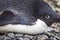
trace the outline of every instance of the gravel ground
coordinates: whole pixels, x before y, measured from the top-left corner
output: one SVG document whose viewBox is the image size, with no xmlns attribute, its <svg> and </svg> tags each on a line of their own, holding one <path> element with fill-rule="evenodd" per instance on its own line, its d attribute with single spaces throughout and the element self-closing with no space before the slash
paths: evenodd
<svg viewBox="0 0 60 40">
<path fill-rule="evenodd" d="M 19 33 L 15 33 L 11 32 L 13 33 L 9 32 L 11 33 L 6 33 L 2 35 L 1 33 L 0 38 L 0 40 L 60 40 L 60 23 L 54 23 L 51 27 L 55 28 L 57 30 L 49 32 L 41 34 L 35 35 L 31 35 Z M 50 5 L 55 12 L 58 12 L 56 13 L 60 15 L 60 0 L 43 0 L 45 1 Z"/>
<path fill-rule="evenodd" d="M 4 35 L 0 35 L 0 40 L 60 40 L 60 33 L 59 32 L 51 31 L 52 32 L 42 33 L 44 34 L 32 35 L 25 34 L 17 33 L 5 33 Z"/>
</svg>

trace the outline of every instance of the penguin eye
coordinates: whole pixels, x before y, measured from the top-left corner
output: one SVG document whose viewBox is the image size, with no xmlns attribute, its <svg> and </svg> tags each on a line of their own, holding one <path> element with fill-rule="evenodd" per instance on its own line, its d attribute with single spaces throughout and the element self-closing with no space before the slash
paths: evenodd
<svg viewBox="0 0 60 40">
<path fill-rule="evenodd" d="M 46 15 L 45 18 L 48 19 L 50 18 L 50 15 Z"/>
</svg>

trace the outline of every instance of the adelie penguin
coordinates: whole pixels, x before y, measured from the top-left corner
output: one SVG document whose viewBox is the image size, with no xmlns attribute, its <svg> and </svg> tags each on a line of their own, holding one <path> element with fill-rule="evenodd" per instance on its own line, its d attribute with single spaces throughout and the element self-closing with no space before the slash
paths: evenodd
<svg viewBox="0 0 60 40">
<path fill-rule="evenodd" d="M 52 23 L 56 22 L 60 22 L 60 15 L 57 15 L 47 3 L 42 0 L 0 0 L 0 33 L 9 32 L 14 32 L 21 33 L 34 34 L 38 34 L 49 31 L 53 30 L 54 29 L 49 27 Z"/>
</svg>

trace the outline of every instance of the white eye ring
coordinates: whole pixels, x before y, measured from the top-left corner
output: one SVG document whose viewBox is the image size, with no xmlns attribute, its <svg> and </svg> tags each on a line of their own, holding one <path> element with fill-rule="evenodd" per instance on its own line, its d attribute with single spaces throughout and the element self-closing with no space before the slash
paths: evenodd
<svg viewBox="0 0 60 40">
<path fill-rule="evenodd" d="M 45 18 L 48 19 L 51 17 L 48 15 L 46 15 Z"/>
</svg>

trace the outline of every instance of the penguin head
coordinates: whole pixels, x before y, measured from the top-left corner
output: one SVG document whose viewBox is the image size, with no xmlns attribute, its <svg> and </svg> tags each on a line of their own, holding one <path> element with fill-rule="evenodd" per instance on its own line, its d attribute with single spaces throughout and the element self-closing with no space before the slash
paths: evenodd
<svg viewBox="0 0 60 40">
<path fill-rule="evenodd" d="M 43 21 L 49 26 L 52 26 L 50 25 L 56 22 L 60 22 L 60 15 L 59 15 L 55 12 L 53 10 L 47 3 L 41 0 L 42 1 L 36 2 L 39 4 L 35 6 L 37 6 L 35 10 L 37 11 L 35 11 L 36 15 L 35 13 L 36 17 L 37 17 Z"/>
<path fill-rule="evenodd" d="M 47 3 L 42 0 L 37 0 L 33 6 L 33 8 L 31 8 L 29 7 L 31 10 L 28 11 L 23 15 L 23 13 L 21 13 L 20 15 L 18 14 L 18 15 L 14 15 L 14 13 L 10 11 L 5 11 L 0 15 L 0 23 L 2 25 L 2 24 L 8 24 L 8 23 L 11 23 L 14 24 L 14 23 L 22 23 L 22 21 L 25 22 L 24 24 L 26 24 L 26 22 L 28 22 L 27 24 L 30 23 L 30 21 L 28 22 L 28 20 L 26 20 L 26 22 L 24 20 L 26 19 L 22 18 L 23 20 L 20 22 L 21 19 L 20 18 L 20 16 L 22 17 L 24 17 L 25 14 L 28 17 L 29 16 L 29 18 L 27 19 L 32 20 L 32 19 L 36 20 L 38 18 L 45 22 L 49 27 L 52 23 L 54 23 L 54 22 L 60 22 L 60 16 L 58 15 L 52 9 Z M 1 10 L 3 9 L 6 8 L 6 4 L 4 4 L 5 6 L 4 7 L 2 5 L 1 8 L 0 8 Z M 34 14 L 33 15 L 31 11 L 32 9 L 34 9 Z M 33 18 L 33 16 L 30 17 L 29 14 L 36 16 Z M 26 11 L 28 8 L 26 7 L 26 3 L 24 7 L 26 7 Z M 18 9 L 18 6 L 16 5 L 16 9 Z M 19 7 L 20 7 L 20 5 L 22 5 L 22 4 L 19 4 Z M 11 5 L 14 4 L 13 2 Z M 9 7 L 12 7 L 12 6 L 9 6 Z M 14 8 L 15 6 L 13 6 Z M 23 16 L 21 16 L 22 14 Z M 28 14 L 28 13 L 30 13 Z M 27 18 L 25 17 L 25 18 Z M 28 3 L 28 2 L 27 3 Z M 3 3 L 2 3 L 3 4 Z M 30 3 L 29 3 L 30 4 Z M 1 4 L 0 4 L 1 5 Z M 29 6 L 29 5 L 28 5 Z M 3 7 L 3 8 L 2 8 Z M 21 7 L 22 8 L 22 7 Z M 2 9 L 1 9 L 2 8 Z M 24 11 L 23 11 L 24 12 Z M 36 17 L 36 18 L 35 18 Z"/>
<path fill-rule="evenodd" d="M 42 12 L 42 13 L 38 15 L 38 18 L 45 22 L 48 26 L 50 26 L 54 23 L 56 22 L 60 22 L 60 16 L 56 14 L 56 13 L 51 10 L 52 12 L 53 13 L 48 12 L 48 13 L 43 12 L 45 13 Z"/>
</svg>

